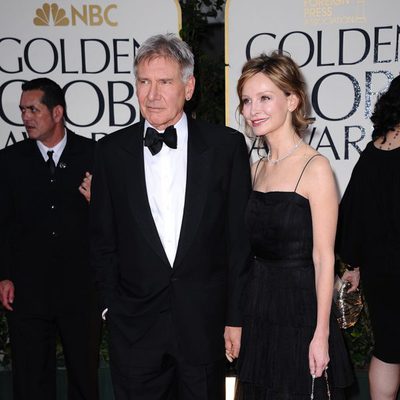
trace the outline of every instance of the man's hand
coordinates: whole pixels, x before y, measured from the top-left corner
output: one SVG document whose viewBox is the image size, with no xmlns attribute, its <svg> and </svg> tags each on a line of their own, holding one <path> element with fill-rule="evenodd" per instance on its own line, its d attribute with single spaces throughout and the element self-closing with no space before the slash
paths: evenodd
<svg viewBox="0 0 400 400">
<path fill-rule="evenodd" d="M 87 173 L 86 171 L 85 176 L 79 188 L 80 193 L 84 196 L 87 201 L 90 202 L 91 194 L 91 184 L 92 176 L 88 171 Z"/>
<path fill-rule="evenodd" d="M 226 326 L 224 334 L 225 346 L 225 354 L 227 359 L 231 362 L 239 356 L 241 339 L 242 327 L 234 327 Z"/>
<path fill-rule="evenodd" d="M 3 280 L 1 281 L 0 282 L 0 300 L 5 309 L 10 310 L 8 311 L 13 311 L 12 304 L 14 300 L 14 295 L 15 291 L 13 282 L 9 280 Z"/>
</svg>

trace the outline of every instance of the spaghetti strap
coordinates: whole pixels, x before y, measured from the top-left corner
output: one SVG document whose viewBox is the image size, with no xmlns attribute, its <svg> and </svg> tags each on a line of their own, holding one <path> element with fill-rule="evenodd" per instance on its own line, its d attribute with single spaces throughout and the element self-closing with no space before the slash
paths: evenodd
<svg viewBox="0 0 400 400">
<path fill-rule="evenodd" d="M 305 170 L 308 165 L 315 157 L 320 156 L 322 155 L 320 154 L 316 154 L 310 158 L 306 163 L 303 168 L 298 180 L 295 187 L 294 192 L 296 192 L 301 179 Z"/>
<path fill-rule="evenodd" d="M 252 188 L 254 189 L 254 185 L 256 180 L 257 172 L 260 164 L 263 158 L 260 158 L 257 163 L 255 170 L 252 184 Z"/>
</svg>

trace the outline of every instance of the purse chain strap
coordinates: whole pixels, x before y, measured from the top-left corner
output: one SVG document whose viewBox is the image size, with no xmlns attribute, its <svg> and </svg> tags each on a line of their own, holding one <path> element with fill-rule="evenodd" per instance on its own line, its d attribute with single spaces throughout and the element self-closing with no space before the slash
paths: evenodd
<svg viewBox="0 0 400 400">
<path fill-rule="evenodd" d="M 328 400 L 331 400 L 331 395 L 328 380 L 327 370 L 325 368 L 324 373 L 324 375 L 326 383 L 327 391 Z M 314 389 L 315 379 L 315 375 L 312 375 L 312 382 L 311 395 L 310 399 L 313 400 L 314 398 Z"/>
</svg>

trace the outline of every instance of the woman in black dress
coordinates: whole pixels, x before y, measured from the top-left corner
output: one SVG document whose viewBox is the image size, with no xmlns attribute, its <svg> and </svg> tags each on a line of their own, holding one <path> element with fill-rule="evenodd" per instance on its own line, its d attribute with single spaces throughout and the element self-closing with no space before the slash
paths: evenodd
<svg viewBox="0 0 400 400">
<path fill-rule="evenodd" d="M 343 279 L 351 281 L 353 291 L 358 287 L 360 276 L 369 310 L 375 342 L 374 353 L 370 364 L 369 373 L 370 392 L 372 400 L 392 400 L 396 398 L 400 383 L 400 298 L 399 294 L 400 282 L 400 75 L 392 81 L 387 92 L 380 97 L 376 104 L 371 120 L 374 126 L 371 142 L 367 145 L 355 167 L 340 205 L 340 215 L 338 235 L 338 251 L 343 261 L 351 265 L 354 270 L 345 272 Z"/>
<path fill-rule="evenodd" d="M 253 192 L 248 204 L 246 219 L 254 257 L 245 298 L 245 319 L 243 324 L 242 345 L 238 362 L 237 399 L 284 400 L 329 399 L 328 386 L 331 399 L 343 398 L 342 388 L 352 381 L 351 369 L 339 327 L 331 312 L 334 269 L 334 244 L 337 218 L 338 198 L 334 178 L 328 160 L 303 141 L 302 134 L 310 122 L 306 115 L 307 99 L 303 80 L 298 67 L 290 57 L 276 52 L 269 56 L 264 55 L 250 60 L 244 65 L 237 89 L 240 101 L 239 110 L 248 128 L 269 150 L 266 156 L 253 166 Z"/>
</svg>

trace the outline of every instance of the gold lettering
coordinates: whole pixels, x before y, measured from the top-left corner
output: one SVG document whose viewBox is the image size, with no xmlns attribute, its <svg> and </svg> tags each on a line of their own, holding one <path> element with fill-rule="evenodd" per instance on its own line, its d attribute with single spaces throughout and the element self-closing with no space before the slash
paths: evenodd
<svg viewBox="0 0 400 400">
<path fill-rule="evenodd" d="M 103 20 L 101 13 L 101 7 L 97 5 L 89 5 L 90 23 L 91 26 L 98 26 L 102 24 Z"/>
<path fill-rule="evenodd" d="M 109 13 L 111 9 L 116 9 L 117 7 L 117 5 L 115 4 L 111 4 L 107 6 L 104 11 L 104 19 L 107 24 L 111 26 L 116 26 L 119 24 L 115 21 L 112 21 L 109 17 Z"/>
<path fill-rule="evenodd" d="M 87 11 L 87 6 L 85 5 L 83 5 L 82 11 L 83 9 L 83 14 L 82 14 L 73 6 L 71 6 L 71 17 L 72 25 L 75 26 L 77 18 L 78 18 L 86 25 L 88 24 Z"/>
</svg>

